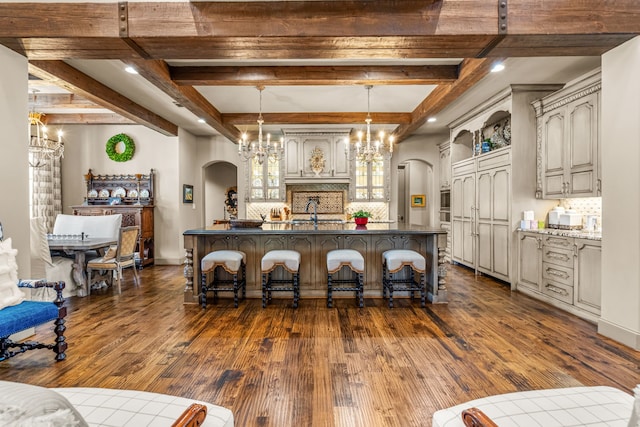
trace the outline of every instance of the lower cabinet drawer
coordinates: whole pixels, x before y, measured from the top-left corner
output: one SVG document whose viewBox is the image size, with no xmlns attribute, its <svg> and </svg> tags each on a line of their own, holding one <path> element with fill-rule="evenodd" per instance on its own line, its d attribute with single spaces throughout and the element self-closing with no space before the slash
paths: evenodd
<svg viewBox="0 0 640 427">
<path fill-rule="evenodd" d="M 551 246 L 545 245 L 543 248 L 543 262 L 546 262 L 566 267 L 573 268 L 574 262 L 574 254 L 572 250 L 559 248 Z"/>
<path fill-rule="evenodd" d="M 550 281 L 557 282 L 567 286 L 573 286 L 574 280 L 574 273 L 573 268 L 569 268 L 545 262 L 543 262 L 543 268 L 542 275 L 544 280 Z"/>
<path fill-rule="evenodd" d="M 569 304 L 573 304 L 573 287 L 564 284 L 548 280 L 543 278 L 542 289 L 543 294 L 544 294 Z"/>
</svg>

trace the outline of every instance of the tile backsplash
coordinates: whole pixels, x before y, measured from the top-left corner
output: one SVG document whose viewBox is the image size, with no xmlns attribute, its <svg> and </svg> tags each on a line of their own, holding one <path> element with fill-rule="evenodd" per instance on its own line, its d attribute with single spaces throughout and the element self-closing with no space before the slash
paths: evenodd
<svg viewBox="0 0 640 427">
<path fill-rule="evenodd" d="M 247 204 L 247 218 L 252 219 L 259 219 L 261 214 L 268 216 L 273 209 L 282 211 L 285 206 L 294 212 L 289 219 L 297 219 L 306 218 L 310 215 L 306 213 L 299 213 L 299 209 L 292 209 L 298 201 L 294 199 L 294 193 L 303 193 L 306 195 L 314 196 L 314 192 L 318 192 L 317 197 L 326 197 L 329 193 L 338 205 L 338 196 L 341 191 L 343 200 L 341 212 L 328 213 L 323 214 L 318 210 L 318 217 L 325 219 L 346 219 L 349 214 L 361 209 L 370 211 L 373 216 L 372 221 L 386 221 L 389 217 L 389 210 L 388 203 L 382 202 L 348 202 L 348 184 L 334 183 L 327 184 L 308 184 L 288 185 L 286 191 L 286 202 L 256 202 Z"/>
<path fill-rule="evenodd" d="M 602 215 L 602 197 L 593 197 L 589 198 L 578 198 L 560 199 L 560 205 L 566 209 L 573 209 L 578 213 L 583 215 L 595 215 L 601 217 Z"/>
</svg>

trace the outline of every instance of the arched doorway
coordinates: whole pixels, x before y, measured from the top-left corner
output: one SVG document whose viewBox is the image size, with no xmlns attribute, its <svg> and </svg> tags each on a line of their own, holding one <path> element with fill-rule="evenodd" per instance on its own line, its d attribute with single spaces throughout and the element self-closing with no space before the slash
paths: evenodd
<svg viewBox="0 0 640 427">
<path fill-rule="evenodd" d="M 215 161 L 208 164 L 203 167 L 203 183 L 204 209 L 203 216 L 205 225 L 211 225 L 214 220 L 228 219 L 229 216 L 226 210 L 225 202 L 227 189 L 231 187 L 237 187 L 237 166 L 231 163 L 224 161 Z"/>
<path fill-rule="evenodd" d="M 421 159 L 410 159 L 402 162 L 398 166 L 398 213 L 397 211 L 398 222 L 403 222 L 407 224 L 427 226 L 435 226 L 435 214 L 438 203 L 439 192 L 437 194 L 433 173 L 433 165 Z M 412 205 L 412 196 L 424 196 L 424 205 L 416 204 Z"/>
</svg>

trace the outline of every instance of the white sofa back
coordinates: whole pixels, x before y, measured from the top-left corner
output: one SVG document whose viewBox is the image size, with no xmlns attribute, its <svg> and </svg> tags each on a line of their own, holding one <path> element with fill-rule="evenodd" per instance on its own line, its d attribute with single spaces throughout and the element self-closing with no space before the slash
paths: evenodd
<svg viewBox="0 0 640 427">
<path fill-rule="evenodd" d="M 91 238 L 111 238 L 117 241 L 119 236 L 119 231 L 122 221 L 122 214 L 93 216 L 58 214 L 55 221 L 53 229 L 53 234 L 75 234 L 79 235 L 83 232 Z"/>
</svg>

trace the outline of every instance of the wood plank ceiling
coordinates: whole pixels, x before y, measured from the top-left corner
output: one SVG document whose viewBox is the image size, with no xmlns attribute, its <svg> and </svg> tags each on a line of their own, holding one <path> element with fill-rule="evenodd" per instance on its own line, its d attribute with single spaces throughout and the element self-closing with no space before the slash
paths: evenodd
<svg viewBox="0 0 640 427">
<path fill-rule="evenodd" d="M 395 124 L 396 140 L 406 139 L 430 117 L 443 109 L 483 78 L 495 61 L 510 57 L 600 55 L 640 33 L 640 8 L 637 0 L 598 1 L 480 0 L 440 0 L 422 1 L 400 0 L 354 1 L 320 1 L 53 3 L 0 3 L 0 43 L 30 59 L 29 74 L 69 90 L 70 95 L 39 94 L 40 105 L 87 109 L 79 114 L 49 114 L 50 123 L 139 123 L 168 135 L 177 135 L 178 125 L 66 63 L 70 60 L 118 59 L 137 68 L 143 77 L 228 139 L 238 140 L 241 125 L 255 122 L 256 114 L 222 112 L 202 95 L 194 86 L 438 85 L 414 110 L 401 112 L 376 112 L 372 120 Z M 283 124 L 337 124 L 362 122 L 365 112 L 328 112 L 264 113 L 266 122 Z M 248 58 L 288 62 L 314 60 L 323 65 L 243 65 Z M 406 60 L 449 59 L 456 65 L 410 65 Z M 180 66 L 180 61 L 222 61 L 226 65 Z M 95 106 L 111 110 L 114 114 L 91 114 Z M 358 66 L 344 65 L 344 61 L 358 59 Z"/>
</svg>

